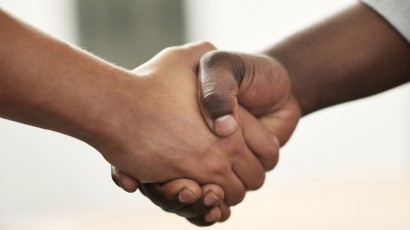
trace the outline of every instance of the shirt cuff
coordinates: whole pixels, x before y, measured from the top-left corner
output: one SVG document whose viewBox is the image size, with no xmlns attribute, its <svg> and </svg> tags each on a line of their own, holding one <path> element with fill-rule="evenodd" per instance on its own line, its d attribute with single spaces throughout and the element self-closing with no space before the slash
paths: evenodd
<svg viewBox="0 0 410 230">
<path fill-rule="evenodd" d="M 363 4 L 364 3 L 374 10 L 384 18 L 410 43 L 410 0 L 362 0 Z"/>
</svg>

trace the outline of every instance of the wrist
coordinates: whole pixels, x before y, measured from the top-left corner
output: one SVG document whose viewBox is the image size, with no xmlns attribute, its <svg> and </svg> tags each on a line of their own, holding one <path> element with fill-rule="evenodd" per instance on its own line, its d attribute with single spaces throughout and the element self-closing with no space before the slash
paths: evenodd
<svg viewBox="0 0 410 230">
<path fill-rule="evenodd" d="M 102 75 L 96 77 L 92 82 L 93 84 L 87 89 L 88 93 L 81 97 L 83 100 L 82 109 L 78 110 L 78 113 L 74 114 L 72 118 L 76 131 L 73 136 L 89 144 L 103 153 L 101 146 L 113 145 L 117 145 L 118 139 L 121 135 L 117 132 L 123 127 L 127 117 L 131 116 L 131 111 L 127 111 L 132 107 L 134 111 L 136 107 L 138 109 L 140 100 L 136 101 L 139 97 L 133 97 L 133 101 L 130 101 L 130 93 L 137 93 L 141 87 L 138 86 L 139 82 L 138 78 L 133 73 L 122 70 L 112 69 L 107 71 L 103 71 Z"/>
<path fill-rule="evenodd" d="M 106 104 L 115 100 L 114 96 L 118 96 L 116 89 L 119 83 L 132 78 L 132 74 L 122 69 L 109 64 L 81 50 L 61 41 L 57 40 L 15 20 L 4 13 L 0 12 L 1 22 L 0 31 L 6 36 L 1 36 L 1 41 L 3 45 L 0 50 L 0 72 L 1 76 L 0 81 L 2 88 L 0 92 L 0 116 L 5 118 L 46 129 L 63 133 L 88 142 L 98 132 L 98 128 L 103 121 L 101 117 L 110 111 Z"/>
<path fill-rule="evenodd" d="M 305 82 L 308 81 L 313 81 L 313 79 L 308 79 L 301 77 L 302 73 L 306 71 L 306 66 L 295 65 L 293 59 L 294 59 L 293 55 L 296 55 L 286 49 L 286 45 L 279 44 L 268 51 L 266 54 L 274 59 L 282 65 L 290 84 L 291 92 L 290 98 L 295 101 L 300 111 L 302 116 L 307 115 L 317 110 L 316 90 L 305 87 L 311 84 L 311 82 Z"/>
<path fill-rule="evenodd" d="M 312 96 L 308 96 L 307 92 L 306 92 L 302 82 L 297 74 L 298 71 L 293 70 L 290 65 L 286 65 L 286 62 L 282 62 L 278 60 L 284 67 L 287 73 L 291 87 L 291 93 L 292 95 L 290 96 L 296 103 L 299 108 L 300 111 L 302 116 L 304 116 L 310 113 L 315 111 L 314 107 L 314 101 Z"/>
<path fill-rule="evenodd" d="M 292 105 L 296 107 L 300 114 L 306 114 L 309 109 L 310 105 L 310 101 L 307 97 L 303 96 L 301 89 L 295 82 L 295 74 L 292 69 L 288 66 L 286 62 L 282 60 L 280 55 L 273 55 L 275 54 L 264 52 L 266 53 L 262 53 L 263 57 L 268 59 L 270 64 L 264 66 L 270 66 L 271 71 L 266 71 L 266 73 L 270 73 L 271 78 L 275 78 L 274 82 L 277 82 L 273 85 L 281 88 L 275 88 L 272 90 L 282 91 L 282 95 L 288 95 L 284 97 L 279 97 L 277 98 L 283 101 L 277 101 L 273 104 L 280 107 L 287 103 L 291 102 Z M 274 107 L 270 110 L 275 109 Z"/>
</svg>

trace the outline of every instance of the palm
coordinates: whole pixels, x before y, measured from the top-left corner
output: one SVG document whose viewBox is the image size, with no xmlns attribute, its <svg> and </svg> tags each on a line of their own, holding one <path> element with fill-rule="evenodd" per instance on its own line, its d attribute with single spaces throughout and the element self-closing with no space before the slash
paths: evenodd
<svg viewBox="0 0 410 230">
<path fill-rule="evenodd" d="M 268 127 L 269 130 L 277 136 L 279 140 L 281 145 L 284 145 L 288 141 L 294 130 L 301 116 L 301 113 L 297 103 L 295 100 L 292 100 L 283 105 L 282 107 L 277 110 L 272 111 L 263 115 L 258 118 L 264 125 Z"/>
</svg>

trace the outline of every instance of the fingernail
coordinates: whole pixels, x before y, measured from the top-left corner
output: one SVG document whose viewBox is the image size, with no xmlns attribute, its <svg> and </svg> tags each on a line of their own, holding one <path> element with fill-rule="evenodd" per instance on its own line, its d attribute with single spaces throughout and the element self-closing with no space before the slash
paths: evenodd
<svg viewBox="0 0 410 230">
<path fill-rule="evenodd" d="M 216 204 L 216 203 L 220 201 L 220 199 L 212 192 L 208 192 L 205 197 L 204 200 L 204 204 L 207 206 L 212 206 Z"/>
<path fill-rule="evenodd" d="M 183 189 L 185 190 L 182 190 L 179 194 L 178 198 L 181 203 L 191 203 L 196 200 L 198 199 L 195 195 L 194 193 L 187 189 Z"/>
<path fill-rule="evenodd" d="M 226 135 L 232 133 L 235 129 L 237 125 L 235 118 L 231 115 L 229 114 L 218 118 L 213 121 L 214 127 L 216 132 L 221 135 Z"/>
</svg>

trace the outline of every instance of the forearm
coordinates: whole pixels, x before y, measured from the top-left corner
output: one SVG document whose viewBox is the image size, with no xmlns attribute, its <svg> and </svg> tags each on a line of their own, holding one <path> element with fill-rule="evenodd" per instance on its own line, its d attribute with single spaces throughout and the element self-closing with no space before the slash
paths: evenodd
<svg viewBox="0 0 410 230">
<path fill-rule="evenodd" d="M 365 5 L 359 3 L 319 24 L 298 33 L 271 48 L 265 53 L 276 58 L 285 65 L 290 74 L 294 93 L 298 99 L 304 115 L 326 107 L 378 93 L 409 81 L 410 77 L 410 46 L 386 21 Z"/>
<path fill-rule="evenodd" d="M 103 61 L 65 43 L 52 38 L 12 18 L 5 13 L 0 12 L 0 104 L 0 117 L 64 133 L 83 140 L 88 139 L 91 130 L 95 129 L 100 124 L 97 124 L 99 115 L 103 113 L 101 104 L 104 100 L 103 96 L 115 93 L 109 91 L 113 89 L 113 79 L 119 76 L 127 76 L 126 71 L 108 64 Z"/>
</svg>

